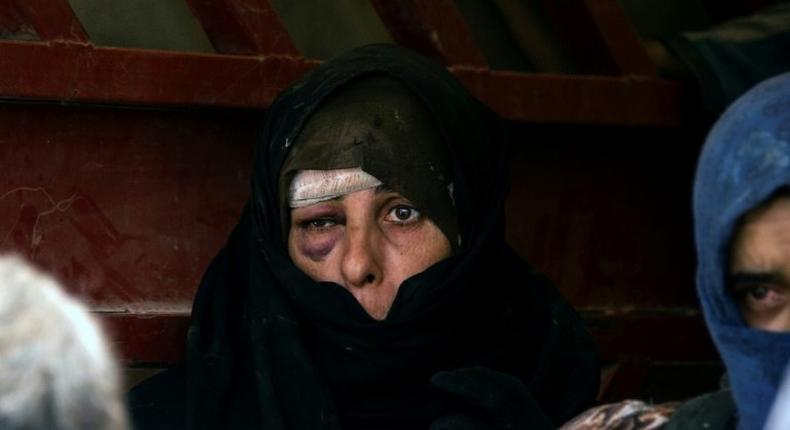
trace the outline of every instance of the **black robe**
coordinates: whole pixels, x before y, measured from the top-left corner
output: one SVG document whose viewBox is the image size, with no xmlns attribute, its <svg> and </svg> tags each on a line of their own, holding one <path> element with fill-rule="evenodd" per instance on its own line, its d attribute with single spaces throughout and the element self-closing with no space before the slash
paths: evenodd
<svg viewBox="0 0 790 430">
<path fill-rule="evenodd" d="M 195 300 L 188 336 L 186 363 L 137 386 L 130 395 L 130 404 L 137 429 L 403 429 L 436 428 L 545 428 L 557 426 L 591 405 L 598 387 L 599 374 L 593 342 L 579 318 L 549 282 L 518 257 L 504 241 L 503 210 L 507 189 L 506 138 L 501 120 L 469 94 L 444 67 L 396 45 L 370 45 L 328 61 L 280 94 L 266 113 L 255 155 L 250 199 L 233 234 L 206 271 Z M 373 320 L 347 291 L 337 284 L 314 282 L 292 264 L 283 237 L 278 180 L 286 155 L 306 121 L 322 100 L 356 77 L 381 75 L 400 81 L 424 102 L 441 132 L 452 159 L 453 193 L 462 243 L 450 257 L 403 282 L 386 320 Z"/>
</svg>

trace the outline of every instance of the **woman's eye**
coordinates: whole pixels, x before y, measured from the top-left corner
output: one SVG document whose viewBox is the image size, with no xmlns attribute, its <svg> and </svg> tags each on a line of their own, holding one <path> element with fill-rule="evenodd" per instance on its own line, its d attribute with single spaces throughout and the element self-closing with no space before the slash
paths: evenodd
<svg viewBox="0 0 790 430">
<path fill-rule="evenodd" d="M 764 286 L 755 286 L 757 287 L 752 287 L 748 292 L 749 296 L 754 299 L 759 300 L 765 299 L 769 292 L 768 288 Z"/>
<path fill-rule="evenodd" d="M 336 220 L 329 218 L 316 218 L 318 219 L 307 220 L 298 224 L 305 229 L 318 231 L 327 229 L 335 225 L 336 225 Z"/>
<path fill-rule="evenodd" d="M 783 287 L 773 287 L 769 285 L 749 285 L 736 288 L 737 294 L 740 304 L 749 310 L 758 312 L 765 311 L 770 311 L 785 306 L 790 299 L 790 295 Z"/>
<path fill-rule="evenodd" d="M 386 220 L 392 222 L 399 224 L 407 224 L 416 221 L 420 218 L 420 212 L 416 209 L 412 207 L 403 205 L 399 205 L 391 208 L 386 216 Z"/>
</svg>

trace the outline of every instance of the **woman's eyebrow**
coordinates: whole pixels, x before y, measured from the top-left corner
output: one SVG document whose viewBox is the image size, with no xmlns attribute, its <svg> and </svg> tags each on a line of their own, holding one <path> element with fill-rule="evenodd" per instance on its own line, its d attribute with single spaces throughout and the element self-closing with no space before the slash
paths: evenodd
<svg viewBox="0 0 790 430">
<path fill-rule="evenodd" d="M 762 272 L 758 271 L 739 271 L 732 274 L 729 278 L 731 285 L 754 284 L 759 284 L 783 282 L 784 278 L 781 273 L 774 271 L 766 271 Z"/>
</svg>

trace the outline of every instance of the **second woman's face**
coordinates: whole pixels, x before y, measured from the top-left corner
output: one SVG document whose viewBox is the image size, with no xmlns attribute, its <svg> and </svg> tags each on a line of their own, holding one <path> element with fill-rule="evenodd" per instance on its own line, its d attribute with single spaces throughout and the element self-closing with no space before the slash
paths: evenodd
<svg viewBox="0 0 790 430">
<path fill-rule="evenodd" d="M 401 195 L 382 187 L 377 187 L 351 193 L 335 199 L 292 210 L 288 244 L 289 255 L 297 267 L 314 280 L 337 283 L 349 291 L 371 317 L 379 321 L 386 318 L 402 282 L 450 255 L 450 243 L 438 227 Z"/>
<path fill-rule="evenodd" d="M 770 202 L 766 205 L 752 211 L 745 217 L 743 225 L 736 231 L 731 251 L 730 284 L 744 319 L 748 325 L 765 330 L 774 331 L 790 332 L 790 198 L 782 197 Z"/>
</svg>

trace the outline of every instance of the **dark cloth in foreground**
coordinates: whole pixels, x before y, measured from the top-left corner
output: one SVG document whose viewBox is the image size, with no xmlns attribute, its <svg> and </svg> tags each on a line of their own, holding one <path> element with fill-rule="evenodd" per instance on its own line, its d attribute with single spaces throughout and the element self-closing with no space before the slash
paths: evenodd
<svg viewBox="0 0 790 430">
<path fill-rule="evenodd" d="M 728 287 L 730 243 L 739 222 L 746 213 L 765 202 L 779 189 L 790 186 L 790 72 L 762 82 L 737 100 L 720 118 L 708 136 L 700 158 L 695 181 L 694 199 L 695 235 L 698 259 L 697 290 L 708 327 L 726 366 L 737 413 L 737 429 L 762 429 L 790 357 L 790 333 L 765 331 L 747 326 Z"/>
<path fill-rule="evenodd" d="M 559 425 L 591 404 L 598 387 L 598 369 L 592 342 L 581 321 L 548 280 L 526 265 L 504 242 L 503 208 L 506 191 L 506 140 L 500 120 L 477 101 L 441 66 L 397 46 L 372 44 L 327 62 L 282 93 L 269 108 L 255 155 L 251 195 L 236 229 L 204 275 L 193 308 L 185 373 L 155 377 L 134 390 L 129 398 L 138 429 L 172 428 L 211 429 L 401 429 L 449 428 L 551 427 Z M 400 82 L 420 98 L 439 128 L 451 158 L 453 195 L 462 243 L 453 255 L 403 282 L 386 320 L 372 320 L 348 291 L 336 284 L 313 281 L 292 264 L 285 246 L 278 189 L 280 169 L 306 121 L 322 101 L 353 80 L 370 76 L 385 76 Z"/>
</svg>

